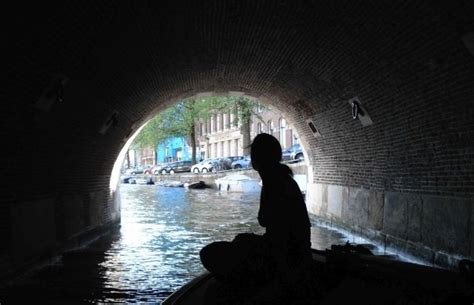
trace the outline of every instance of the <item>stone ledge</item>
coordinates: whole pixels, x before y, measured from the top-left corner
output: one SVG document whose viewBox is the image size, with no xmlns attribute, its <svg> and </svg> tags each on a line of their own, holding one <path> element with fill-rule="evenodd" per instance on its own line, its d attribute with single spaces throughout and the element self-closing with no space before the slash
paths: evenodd
<svg viewBox="0 0 474 305">
<path fill-rule="evenodd" d="M 440 267 L 455 268 L 461 259 L 474 260 L 474 240 L 474 206 L 472 198 L 461 198 L 449 196 L 438 196 L 408 193 L 386 192 L 361 188 L 320 184 L 309 184 L 308 210 L 316 216 L 325 219 L 329 223 L 347 231 L 374 241 L 388 248 L 392 248 L 400 253 Z M 325 190 L 335 194 L 325 198 Z M 340 208 L 342 212 L 340 216 L 336 213 Z M 347 198 L 340 194 L 348 194 Z"/>
</svg>

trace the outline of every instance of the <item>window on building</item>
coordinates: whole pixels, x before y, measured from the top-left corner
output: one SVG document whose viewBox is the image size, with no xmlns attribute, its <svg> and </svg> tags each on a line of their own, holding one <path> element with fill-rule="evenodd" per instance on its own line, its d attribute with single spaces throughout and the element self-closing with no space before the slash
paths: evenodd
<svg viewBox="0 0 474 305">
<path fill-rule="evenodd" d="M 214 113 L 211 117 L 211 133 L 213 133 L 217 131 L 217 118 L 215 114 Z"/>
<path fill-rule="evenodd" d="M 220 113 L 219 116 L 219 130 L 222 131 L 224 130 L 224 114 Z"/>
<path fill-rule="evenodd" d="M 226 122 L 225 129 L 230 129 L 232 123 L 231 120 L 231 115 L 228 111 L 225 115 L 226 117 Z"/>
<path fill-rule="evenodd" d="M 257 112 L 259 113 L 263 112 L 263 108 L 259 100 L 257 103 Z"/>
<path fill-rule="evenodd" d="M 213 132 L 217 132 L 217 115 L 214 114 L 212 117 L 213 124 L 212 129 Z"/>
<path fill-rule="evenodd" d="M 239 155 L 239 139 L 235 139 L 235 149 L 234 153 L 236 156 Z"/>
<path fill-rule="evenodd" d="M 286 140 L 287 128 L 286 120 L 284 118 L 280 118 L 279 120 L 280 134 L 280 142 L 282 146 L 282 147 L 286 148 L 287 146 Z"/>
<path fill-rule="evenodd" d="M 257 128 L 256 132 L 257 134 L 261 134 L 262 132 L 262 125 L 259 121 L 259 123 L 257 123 Z"/>
<path fill-rule="evenodd" d="M 270 119 L 267 123 L 268 133 L 271 134 L 273 133 L 274 126 L 273 125 L 273 121 L 271 120 Z"/>
</svg>

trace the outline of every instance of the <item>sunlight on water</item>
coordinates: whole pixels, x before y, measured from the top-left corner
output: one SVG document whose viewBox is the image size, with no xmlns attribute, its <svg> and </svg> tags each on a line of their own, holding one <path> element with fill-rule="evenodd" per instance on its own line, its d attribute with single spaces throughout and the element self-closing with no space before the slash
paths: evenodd
<svg viewBox="0 0 474 305">
<path fill-rule="evenodd" d="M 232 240 L 236 234 L 244 232 L 263 234 L 263 229 L 258 224 L 256 218 L 260 193 L 220 193 L 215 190 L 189 190 L 182 188 L 171 188 L 136 185 L 122 185 L 122 226 L 119 238 L 106 253 L 106 260 L 100 265 L 106 270 L 103 274 L 104 285 L 112 293 L 105 293 L 101 301 L 128 301 L 145 300 L 151 302 L 157 302 L 205 270 L 199 260 L 199 250 L 208 243 L 220 240 Z M 321 230 L 316 227 L 312 229 L 313 247 L 324 249 L 332 244 L 345 242 L 345 236 L 341 233 L 329 230 Z M 117 299 L 119 290 L 123 294 Z"/>
<path fill-rule="evenodd" d="M 192 190 L 152 185 L 136 185 L 122 184 L 120 188 L 122 221 L 120 229 L 86 249 L 64 255 L 58 262 L 47 267 L 37 274 L 18 282 L 10 287 L 6 294 L 14 296 L 17 303 L 64 304 L 85 302 L 92 303 L 106 303 L 110 302 L 159 304 L 171 293 L 204 271 L 199 259 L 199 252 L 202 247 L 214 241 L 224 240 L 231 241 L 237 233 L 249 232 L 263 234 L 264 230 L 256 223 L 260 193 L 221 193 L 214 189 Z M 344 244 L 348 237 L 339 232 L 313 225 L 312 230 L 312 248 L 324 249 L 333 244 Z M 23 291 L 32 292 L 26 295 Z"/>
<path fill-rule="evenodd" d="M 105 260 L 100 265 L 104 270 L 102 275 L 105 289 L 102 297 L 94 301 L 139 301 L 157 302 L 205 270 L 199 262 L 199 250 L 208 243 L 219 240 L 230 240 L 239 232 L 261 232 L 256 222 L 255 217 L 258 207 L 259 193 L 247 194 L 221 194 L 214 190 L 189 190 L 182 188 L 169 188 L 153 186 L 131 185 L 121 185 L 122 207 L 122 225 L 119 239 L 106 251 Z"/>
</svg>

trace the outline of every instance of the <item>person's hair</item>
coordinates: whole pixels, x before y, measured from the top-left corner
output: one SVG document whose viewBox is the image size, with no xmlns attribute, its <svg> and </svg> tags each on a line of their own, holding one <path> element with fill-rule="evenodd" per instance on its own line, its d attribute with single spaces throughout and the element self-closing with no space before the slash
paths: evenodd
<svg viewBox="0 0 474 305">
<path fill-rule="evenodd" d="M 278 140 L 273 136 L 269 134 L 263 133 L 257 135 L 252 142 L 251 147 L 251 159 L 260 166 L 264 169 L 267 168 L 275 168 L 279 170 L 283 173 L 293 176 L 293 172 L 289 167 L 285 165 L 280 163 L 282 156 L 282 151 L 281 146 Z"/>
</svg>

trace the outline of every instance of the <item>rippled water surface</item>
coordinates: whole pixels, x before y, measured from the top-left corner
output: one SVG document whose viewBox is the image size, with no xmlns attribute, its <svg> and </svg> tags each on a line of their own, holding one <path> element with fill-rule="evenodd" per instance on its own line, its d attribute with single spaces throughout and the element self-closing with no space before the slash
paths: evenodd
<svg viewBox="0 0 474 305">
<path fill-rule="evenodd" d="M 101 265 L 107 268 L 105 283 L 110 287 L 125 289 L 132 289 L 142 296 L 146 295 L 148 300 L 158 301 L 155 294 L 166 295 L 177 289 L 204 270 L 200 263 L 198 253 L 201 248 L 212 241 L 223 240 L 231 240 L 238 232 L 262 232 L 255 220 L 259 193 L 242 194 L 236 193 L 223 194 L 211 189 L 201 190 L 189 190 L 182 188 L 150 187 L 137 185 L 122 185 L 122 224 L 120 237 L 107 252 L 107 260 Z"/>
<path fill-rule="evenodd" d="M 122 222 L 120 230 L 96 243 L 92 247 L 66 255 L 55 263 L 8 287 L 6 292 L 8 300 L 33 300 L 38 303 L 64 304 L 109 302 L 128 303 L 144 302 L 158 304 L 171 293 L 203 271 L 198 255 L 200 249 L 210 242 L 220 240 L 232 240 L 237 233 L 246 232 L 263 233 L 256 220 L 258 207 L 259 193 L 220 193 L 213 189 L 199 190 L 188 190 L 184 188 L 170 188 L 157 186 L 121 184 Z M 322 249 L 345 242 L 347 238 L 343 234 L 318 226 L 312 226 L 312 247 Z"/>
</svg>

